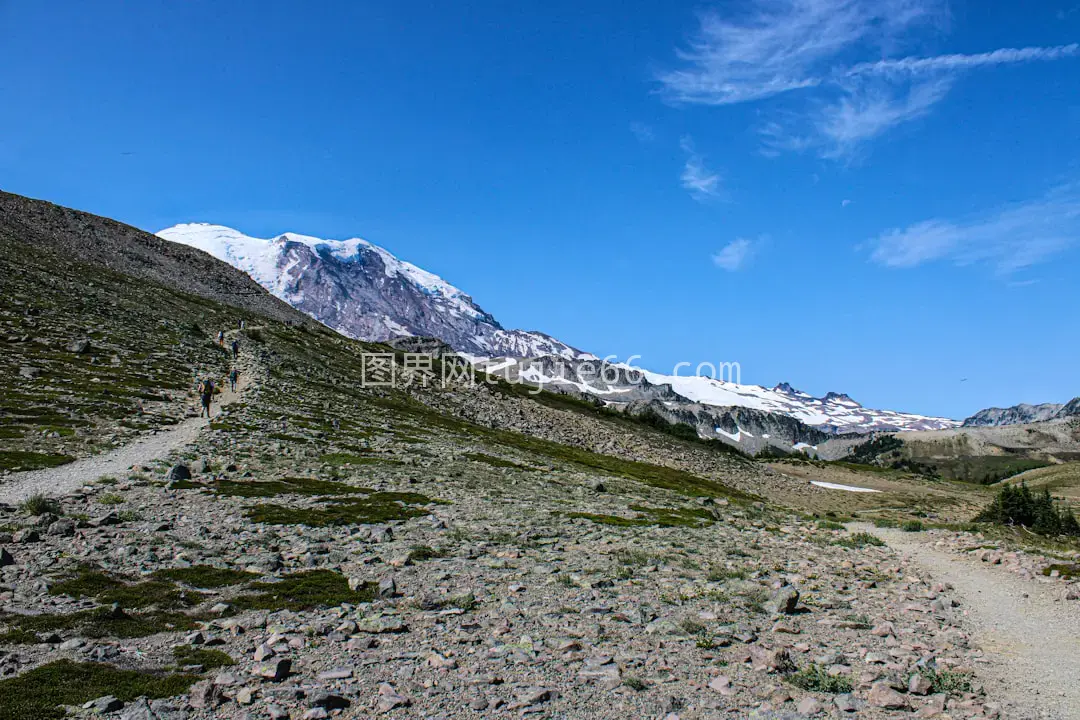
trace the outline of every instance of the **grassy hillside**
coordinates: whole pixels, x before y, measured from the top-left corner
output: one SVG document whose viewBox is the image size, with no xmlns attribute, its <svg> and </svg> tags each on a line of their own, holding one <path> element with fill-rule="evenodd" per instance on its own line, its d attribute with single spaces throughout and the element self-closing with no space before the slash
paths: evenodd
<svg viewBox="0 0 1080 720">
<path fill-rule="evenodd" d="M 197 373 L 209 372 L 221 376 L 227 371 L 226 351 L 212 343 L 211 333 L 219 327 L 233 327 L 241 313 L 220 304 L 58 255 L 0 233 L 0 273 L 5 279 L 5 303 L 0 309 L 0 378 L 6 389 L 0 401 L 0 469 L 26 469 L 54 465 L 76 456 L 96 453 L 139 432 L 174 424 L 188 409 L 188 392 Z"/>
</svg>

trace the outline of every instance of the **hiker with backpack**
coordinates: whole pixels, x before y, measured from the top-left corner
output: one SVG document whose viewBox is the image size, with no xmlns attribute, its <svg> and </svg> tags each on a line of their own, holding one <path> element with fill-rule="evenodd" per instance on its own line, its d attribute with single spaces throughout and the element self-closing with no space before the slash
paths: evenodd
<svg viewBox="0 0 1080 720">
<path fill-rule="evenodd" d="M 236 392 L 236 386 L 238 379 L 239 371 L 234 367 L 229 374 L 230 389 L 232 392 Z"/>
<path fill-rule="evenodd" d="M 234 360 L 238 358 L 239 344 L 238 339 L 234 339 L 231 344 L 231 347 Z"/>
<path fill-rule="evenodd" d="M 214 391 L 214 384 L 212 379 L 206 377 L 200 385 L 200 397 L 202 409 L 199 413 L 201 418 L 204 412 L 207 418 L 211 418 L 211 407 Z"/>
</svg>

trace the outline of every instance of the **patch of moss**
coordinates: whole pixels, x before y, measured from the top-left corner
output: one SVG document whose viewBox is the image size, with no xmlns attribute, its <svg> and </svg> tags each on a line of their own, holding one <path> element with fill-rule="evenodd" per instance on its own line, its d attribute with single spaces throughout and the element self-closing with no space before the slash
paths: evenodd
<svg viewBox="0 0 1080 720">
<path fill-rule="evenodd" d="M 173 647 L 173 655 L 178 667 L 199 666 L 206 670 L 235 665 L 236 661 L 227 653 L 217 650 L 205 648 L 199 648 L 189 645 L 182 645 Z"/>
<path fill-rule="evenodd" d="M 364 498 L 334 501 L 313 508 L 302 508 L 273 504 L 258 504 L 248 510 L 246 516 L 254 522 L 276 525 L 303 525 L 315 527 L 384 523 L 395 520 L 402 520 L 431 514 L 426 508 L 416 506 L 437 502 L 423 495 L 412 493 L 375 492 Z"/>
<path fill-rule="evenodd" d="M 586 519 L 596 523 L 615 526 L 628 527 L 656 526 L 663 527 L 700 527 L 711 523 L 715 520 L 708 511 L 698 508 L 653 508 L 645 506 L 634 505 L 629 508 L 639 514 L 631 518 L 620 516 L 579 512 L 568 513 L 568 517 Z"/>
<path fill-rule="evenodd" d="M 484 463 L 499 468 L 510 468 L 524 470 L 529 470 L 533 468 L 508 460 L 483 453 L 468 453 L 464 456 L 471 461 Z"/>
<path fill-rule="evenodd" d="M 1042 574 L 1049 577 L 1056 570 L 1063 579 L 1070 579 L 1080 577 L 1080 564 L 1052 564 L 1042 569 Z"/>
<path fill-rule="evenodd" d="M 241 584 L 259 578 L 257 574 L 248 572 L 214 567 L 205 565 L 199 565 L 190 567 L 158 570 L 152 574 L 154 578 L 176 582 L 199 588 L 215 588 L 226 587 Z"/>
<path fill-rule="evenodd" d="M 94 598 L 103 593 L 123 585 L 124 578 L 108 574 L 90 566 L 81 566 L 76 571 L 74 575 L 52 585 L 48 590 L 51 595 L 65 595 L 75 598 Z"/>
<path fill-rule="evenodd" d="M 355 590 L 350 589 L 346 578 L 340 574 L 329 570 L 315 570 L 286 575 L 278 582 L 253 583 L 249 588 L 253 593 L 240 596 L 233 601 L 234 606 L 243 610 L 283 610 L 302 611 L 322 607 L 333 607 L 344 603 L 357 604 L 370 601 L 375 597 L 377 584 L 367 582 Z"/>
<path fill-rule="evenodd" d="M 31 470 L 55 467 L 73 462 L 76 458 L 63 454 L 51 454 L 23 451 L 0 451 L 0 470 Z"/>
<path fill-rule="evenodd" d="M 353 453 L 337 452 L 324 454 L 320 456 L 320 461 L 327 464 L 339 466 L 343 465 L 366 464 L 372 461 L 372 457 Z"/>
<path fill-rule="evenodd" d="M 212 486 L 218 494 L 237 497 L 271 497 L 287 494 L 307 496 L 327 496 L 361 494 L 369 494 L 371 490 L 357 487 L 336 481 L 296 477 L 286 477 L 278 480 L 262 481 L 244 481 L 222 480 L 216 481 Z"/>
<path fill-rule="evenodd" d="M 130 585 L 122 585 L 106 591 L 97 596 L 98 601 L 104 604 L 118 604 L 124 608 L 139 609 L 153 606 L 165 609 L 175 609 L 197 605 L 204 599 L 202 594 L 177 588 L 173 583 L 154 580 L 150 580 Z"/>
<path fill-rule="evenodd" d="M 176 674 L 170 675 L 119 669 L 111 665 L 95 663 L 75 663 L 65 659 L 36 668 L 13 678 L 0 681 L 0 720 L 55 720 L 65 717 L 61 705 L 79 705 L 102 696 L 111 695 L 127 703 L 139 697 L 155 699 L 183 694 L 199 679 L 196 675 Z"/>
<path fill-rule="evenodd" d="M 118 604 L 121 608 L 140 609 L 154 606 L 164 609 L 176 609 L 193 606 L 202 601 L 203 596 L 197 593 L 180 589 L 171 583 L 160 580 L 150 580 L 133 583 L 126 582 L 128 578 L 111 575 L 86 566 L 80 568 L 74 576 L 55 584 L 48 589 L 51 595 L 67 595 L 73 597 L 93 597 L 103 604 Z"/>
<path fill-rule="evenodd" d="M 4 634 L 5 642 L 12 644 L 32 644 L 37 642 L 36 633 L 64 633 L 89 638 L 116 638 L 121 639 L 143 637 L 163 632 L 193 629 L 196 620 L 182 613 L 159 612 L 136 614 L 110 608 L 97 608 L 68 614 L 19 615 L 11 614 L 0 615 L 0 624 L 6 625 L 10 629 Z"/>
<path fill-rule="evenodd" d="M 651 524 L 648 518 L 640 516 L 629 518 L 607 514 L 598 514 L 582 512 L 571 512 L 566 516 L 572 519 L 585 519 L 595 523 L 621 527 L 637 527 Z"/>
<path fill-rule="evenodd" d="M 714 523 L 714 519 L 711 513 L 703 508 L 655 508 L 631 504 L 630 509 L 653 519 L 656 525 L 667 527 L 683 526 L 688 527 L 697 527 Z"/>
<path fill-rule="evenodd" d="M 410 560 L 416 562 L 447 557 L 447 551 L 423 545 L 415 545 L 410 549 L 409 556 Z"/>
</svg>

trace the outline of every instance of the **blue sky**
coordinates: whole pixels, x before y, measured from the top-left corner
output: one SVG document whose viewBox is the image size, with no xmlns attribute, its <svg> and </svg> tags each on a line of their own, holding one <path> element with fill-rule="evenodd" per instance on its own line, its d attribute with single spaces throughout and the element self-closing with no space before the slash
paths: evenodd
<svg viewBox="0 0 1080 720">
<path fill-rule="evenodd" d="M 678 361 L 738 361 L 743 381 L 771 385 L 784 380 L 815 394 L 843 390 L 866 405 L 961 417 L 988 405 L 1065 400 L 1076 395 L 1080 331 L 1080 0 L 1038 2 L 907 0 L 759 0 L 706 4 L 663 1 L 506 3 L 284 2 L 40 2 L 0 0 L 0 187 L 123 220 L 152 231 L 186 220 L 223 223 L 260 237 L 291 231 L 328 237 L 364 237 L 460 286 L 507 326 L 540 329 L 597 354 L 642 355 L 645 367 L 666 372 Z"/>
</svg>

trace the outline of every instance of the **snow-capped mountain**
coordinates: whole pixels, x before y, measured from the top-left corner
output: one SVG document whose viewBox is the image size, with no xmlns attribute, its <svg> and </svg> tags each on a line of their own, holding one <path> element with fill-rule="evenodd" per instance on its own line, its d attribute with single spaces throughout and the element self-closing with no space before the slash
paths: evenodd
<svg viewBox="0 0 1080 720">
<path fill-rule="evenodd" d="M 436 276 L 363 239 L 329 240 L 289 232 L 270 239 L 255 238 L 224 226 L 208 224 L 180 224 L 157 233 L 161 238 L 200 249 L 242 270 L 277 297 L 347 336 L 370 341 L 386 341 L 402 337 L 436 337 L 490 372 L 556 390 L 592 394 L 613 405 L 663 403 L 665 407 L 693 413 L 700 432 L 738 444 L 749 438 L 778 433 L 780 429 L 760 419 L 767 413 L 794 419 L 801 430 L 784 429 L 783 434 L 811 439 L 822 433 L 939 429 L 958 425 L 956 421 L 884 410 L 868 410 L 844 394 L 830 393 L 819 399 L 783 383 L 773 388 L 727 382 L 704 377 L 666 375 L 621 365 L 609 365 L 544 333 L 504 329 L 492 316 L 477 305 L 469 295 Z M 744 412 L 717 413 L 716 408 L 743 408 Z"/>
<path fill-rule="evenodd" d="M 1001 408 L 993 407 L 985 409 L 964 420 L 963 427 L 974 427 L 999 426 L 1040 422 L 1080 415 L 1080 396 L 1066 404 L 1050 403 L 1045 403 L 1034 405 L 1023 403 L 1007 408 Z"/>
<path fill-rule="evenodd" d="M 481 365 L 488 371 L 511 380 L 519 379 L 548 388 L 594 395 L 611 405 L 660 401 L 671 407 L 681 404 L 694 405 L 706 408 L 743 408 L 790 417 L 811 428 L 830 434 L 944 429 L 960 425 L 956 420 L 900 412 L 865 408 L 846 394 L 831 392 L 819 398 L 782 383 L 773 388 L 735 383 L 706 377 L 657 373 L 623 364 L 607 364 L 594 360 L 576 360 L 552 357 L 514 361 L 495 359 Z M 715 433 L 738 442 L 741 431 L 737 425 L 725 420 L 716 424 Z M 696 424 L 709 424 L 713 419 L 702 416 Z"/>
<path fill-rule="evenodd" d="M 569 358 L 592 357 L 543 333 L 505 329 L 489 314 L 473 302 L 472 298 L 436 275 L 401 260 L 384 249 L 362 239 L 328 240 L 289 232 L 271 239 L 254 238 L 228 227 L 203 223 L 177 225 L 157 233 L 163 239 L 195 247 L 244 271 L 273 294 L 330 327 L 350 337 L 380 342 L 402 336 L 429 336 L 439 338 L 461 352 L 481 356 L 538 357 L 546 354 Z"/>
</svg>

